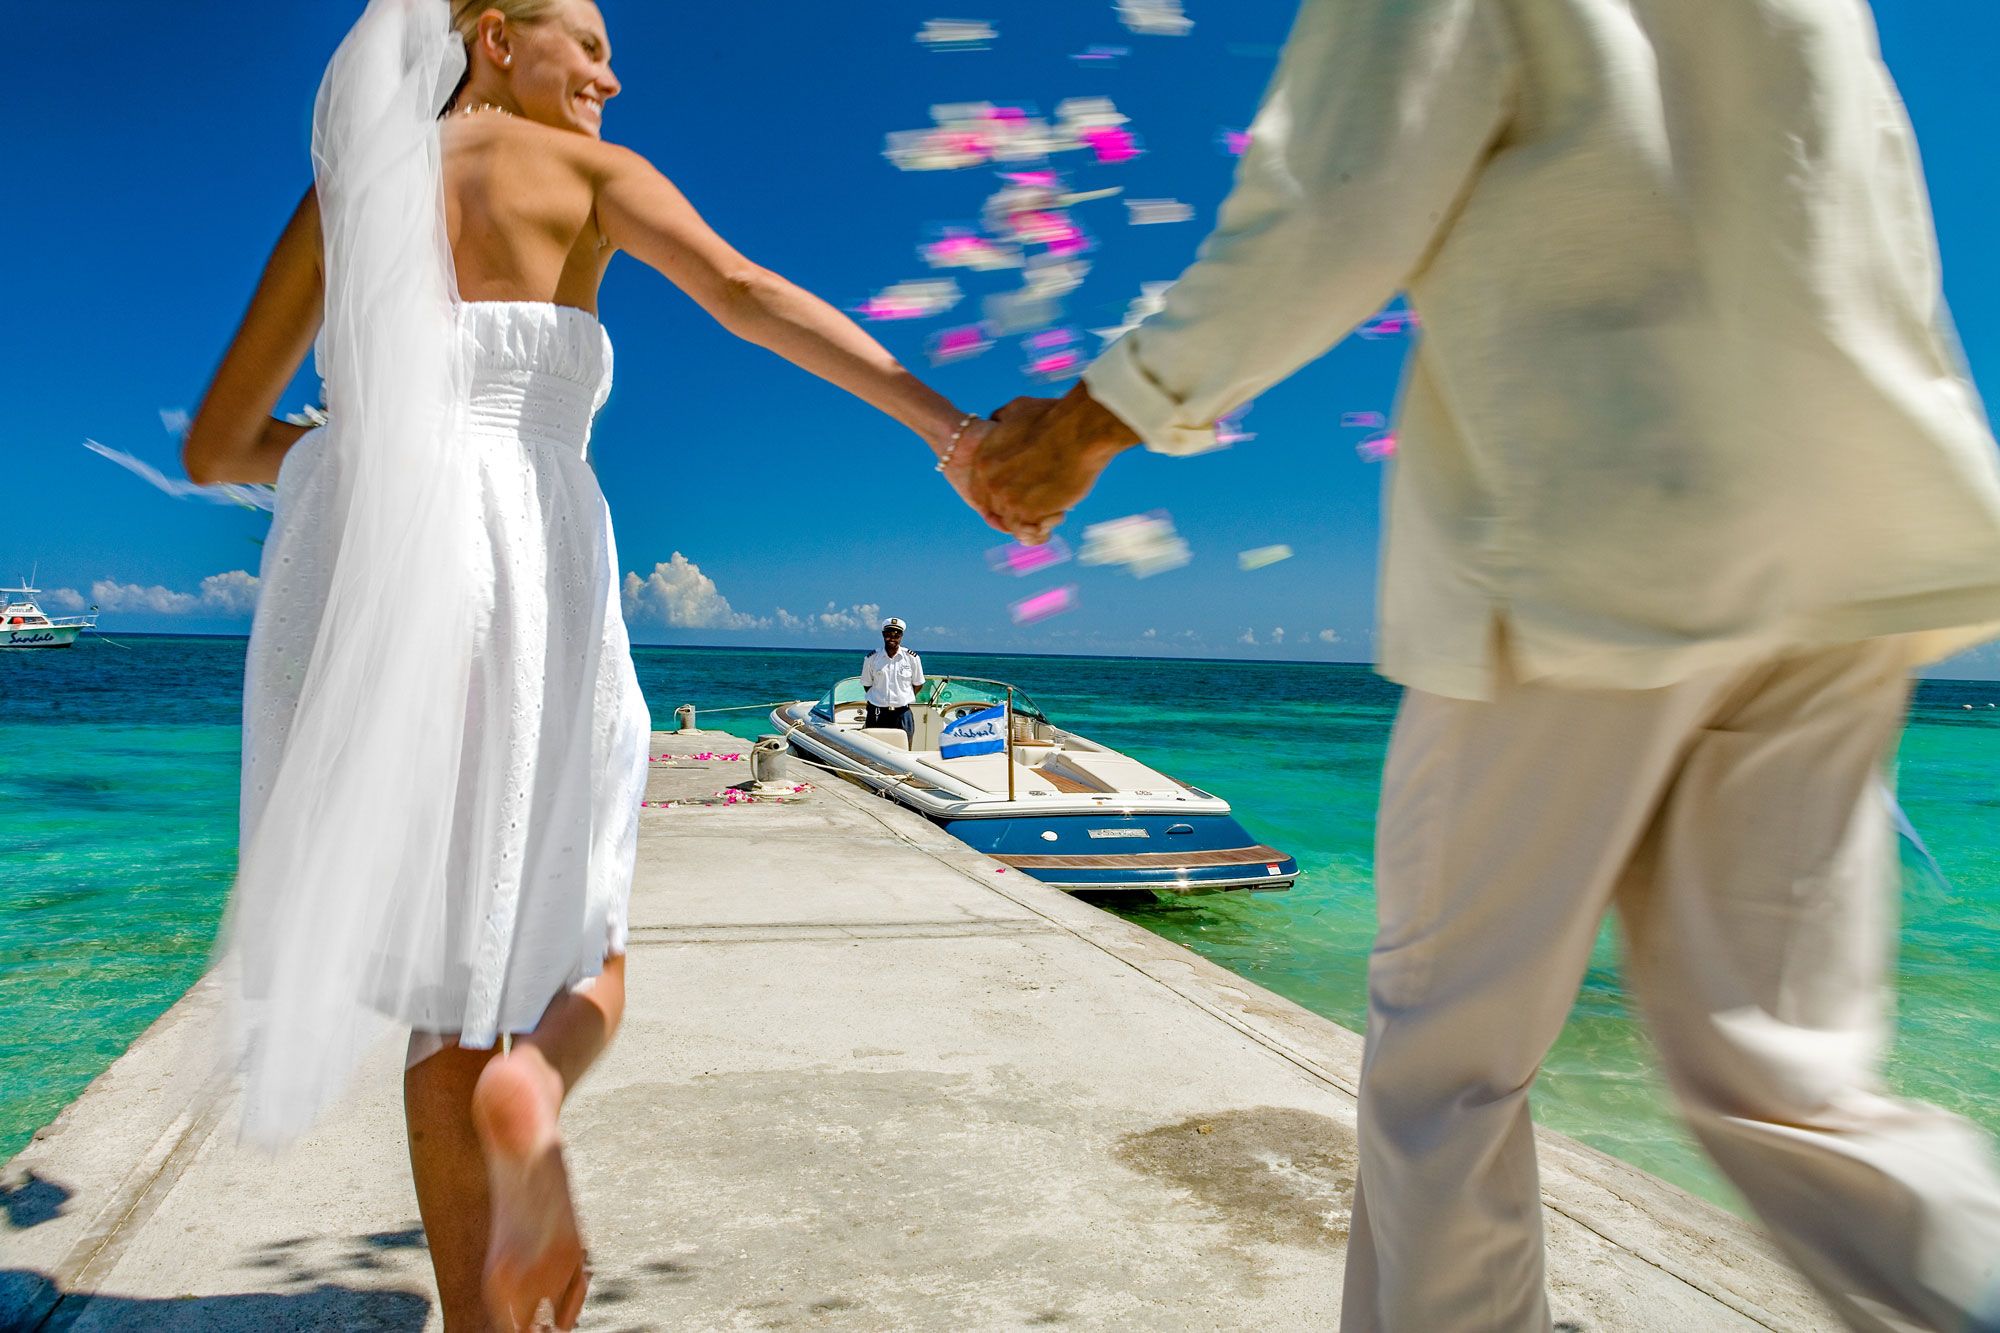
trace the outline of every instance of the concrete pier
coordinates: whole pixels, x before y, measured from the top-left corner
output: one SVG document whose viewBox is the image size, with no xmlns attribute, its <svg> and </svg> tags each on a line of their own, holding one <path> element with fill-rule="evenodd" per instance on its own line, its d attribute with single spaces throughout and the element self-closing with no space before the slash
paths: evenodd
<svg viewBox="0 0 2000 1333">
<path fill-rule="evenodd" d="M 1124 921 L 998 867 L 905 810 L 826 777 L 799 802 L 696 805 L 749 776 L 745 760 L 656 762 L 643 821 L 625 1030 L 565 1114 L 570 1154 L 597 1273 L 584 1329 L 938 1329 L 1330 1330 L 1337 1327 L 1360 1038 Z M 344 1106 L 290 1153 L 274 1159 L 235 1145 L 231 1097 L 200 1087 L 201 1059 L 218 1000 L 207 983 L 194 989 L 0 1175 L 0 1329 L 148 1330 L 441 1329 L 403 1152 L 399 1045 L 382 1050 Z M 1747 1224 L 1617 1161 L 1545 1132 L 1543 1185 L 1556 1319 L 1576 1330 L 1817 1330 L 1837 1326 Z M 654 754 L 748 753 L 736 737 L 656 734 Z"/>
</svg>

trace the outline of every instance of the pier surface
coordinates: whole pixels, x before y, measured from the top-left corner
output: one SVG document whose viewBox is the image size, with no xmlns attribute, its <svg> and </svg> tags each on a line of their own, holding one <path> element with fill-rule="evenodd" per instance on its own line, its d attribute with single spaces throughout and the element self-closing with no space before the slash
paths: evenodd
<svg viewBox="0 0 2000 1333">
<path fill-rule="evenodd" d="M 625 1030 L 565 1112 L 572 1164 L 597 1274 L 583 1329 L 940 1329 L 1331 1330 L 1337 1326 L 1361 1039 L 1115 916 L 999 868 L 911 813 L 825 776 L 796 803 L 702 804 L 749 775 L 741 759 L 656 762 L 642 823 Z M 398 1044 L 380 1051 L 343 1107 L 289 1154 L 274 1158 L 236 1146 L 232 1100 L 200 1084 L 218 999 L 209 983 L 196 987 L 0 1175 L 0 1330 L 441 1329 L 404 1153 Z M 1541 1143 L 1552 1299 L 1559 1328 L 1599 1331 L 1829 1329 L 1837 1325 L 1742 1220 L 1574 1142 L 1544 1132 Z M 654 754 L 746 753 L 736 737 L 656 734 Z"/>
</svg>

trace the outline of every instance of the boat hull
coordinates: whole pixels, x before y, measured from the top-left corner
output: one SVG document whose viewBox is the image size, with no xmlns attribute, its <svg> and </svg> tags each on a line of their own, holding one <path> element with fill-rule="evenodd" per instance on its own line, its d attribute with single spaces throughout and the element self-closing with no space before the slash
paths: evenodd
<svg viewBox="0 0 2000 1333">
<path fill-rule="evenodd" d="M 1087 814 L 1057 814 L 939 820 L 940 826 L 964 843 L 1012 868 L 1052 886 L 1072 891 L 1141 891 L 1195 893 L 1228 889 L 1273 890 L 1288 889 L 1298 876 L 1296 859 L 1253 838 L 1233 817 L 1226 815 L 1124 815 L 1106 811 Z"/>
<path fill-rule="evenodd" d="M 0 627 L 0 649 L 57 648 L 71 647 L 84 627 L 80 626 L 42 626 Z"/>
</svg>

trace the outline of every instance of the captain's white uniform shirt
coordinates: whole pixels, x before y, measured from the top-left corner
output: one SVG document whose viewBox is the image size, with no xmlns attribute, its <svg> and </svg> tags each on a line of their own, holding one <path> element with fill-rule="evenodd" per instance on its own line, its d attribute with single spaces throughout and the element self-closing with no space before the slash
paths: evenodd
<svg viewBox="0 0 2000 1333">
<path fill-rule="evenodd" d="M 882 708 L 905 707 L 913 702 L 916 688 L 925 683 L 918 654 L 904 648 L 892 657 L 884 651 L 876 650 L 865 659 L 862 675 L 862 683 L 867 693 L 868 702 Z"/>
<path fill-rule="evenodd" d="M 2000 461 L 1950 328 L 1915 139 L 1862 0 L 1305 0 L 1216 229 L 1155 315 L 1108 349 L 1086 376 L 1092 394 L 1161 452 L 1212 448 L 1213 422 L 1319 355 L 1402 289 L 1425 326 L 1406 375 L 1385 523 L 1377 661 L 1384 675 L 1432 693 L 1488 698 L 1496 625 L 1504 623 L 1519 677 L 1569 685 L 1646 689 L 1779 651 L 1917 630 L 1912 656 L 1931 659 L 1981 639 L 2000 617 Z"/>
</svg>

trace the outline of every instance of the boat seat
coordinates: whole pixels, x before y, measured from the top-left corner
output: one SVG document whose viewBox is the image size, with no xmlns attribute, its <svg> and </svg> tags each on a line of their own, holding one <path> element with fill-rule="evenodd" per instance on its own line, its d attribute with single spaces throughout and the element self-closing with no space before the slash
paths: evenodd
<svg viewBox="0 0 2000 1333">
<path fill-rule="evenodd" d="M 1179 784 L 1155 770 L 1125 755 L 1099 752 L 1064 752 L 1057 762 L 1064 768 L 1066 776 L 1096 783 L 1104 791 L 1143 791 L 1159 794 L 1175 789 Z"/>
<path fill-rule="evenodd" d="M 857 734 L 892 748 L 905 750 L 909 749 L 909 737 L 900 727 L 890 728 L 860 728 Z"/>
</svg>

